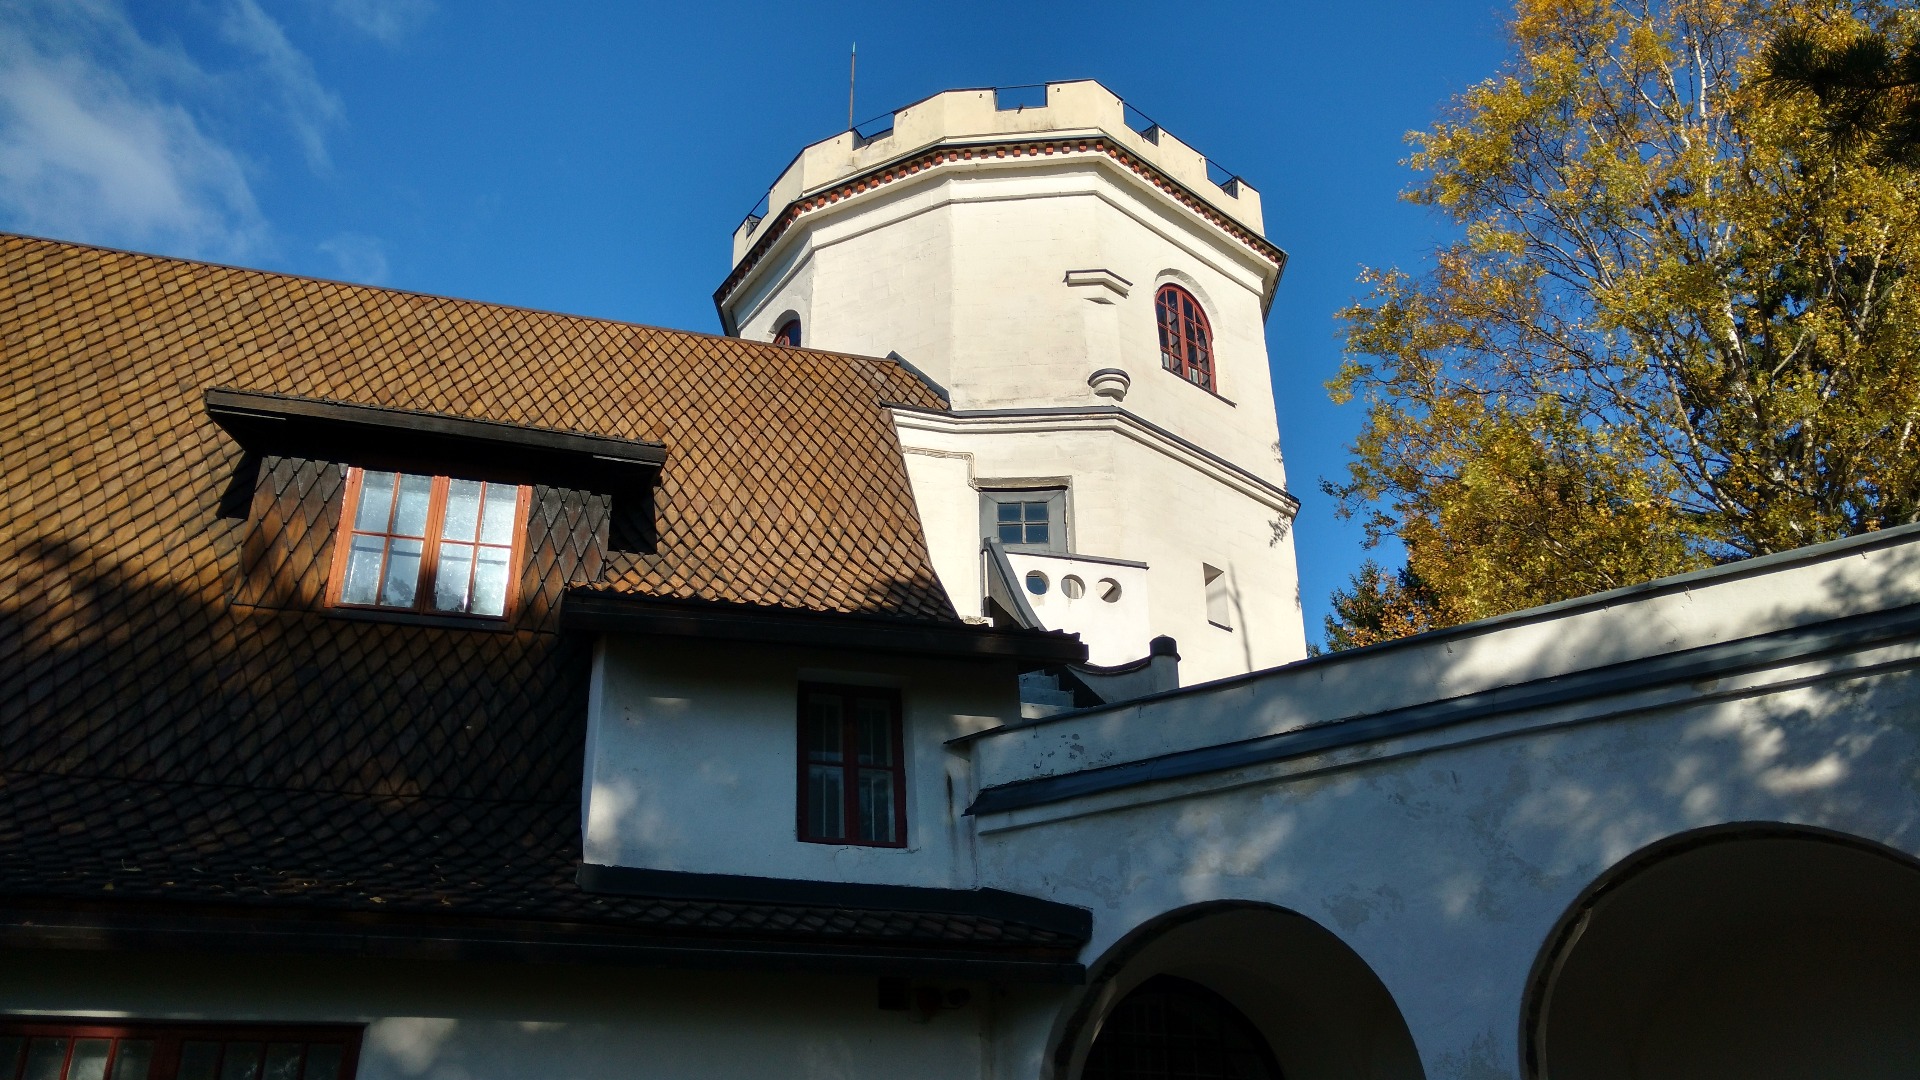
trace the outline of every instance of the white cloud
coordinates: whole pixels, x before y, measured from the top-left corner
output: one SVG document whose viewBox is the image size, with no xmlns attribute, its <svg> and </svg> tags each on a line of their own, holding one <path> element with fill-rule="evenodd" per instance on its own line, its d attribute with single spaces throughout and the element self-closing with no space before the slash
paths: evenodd
<svg viewBox="0 0 1920 1080">
<path fill-rule="evenodd" d="M 0 225 L 63 238 L 189 255 L 234 259 L 259 251 L 269 233 L 249 183 L 252 160 L 233 141 L 234 133 L 254 129 L 264 117 L 286 132 L 315 170 L 327 167 L 326 134 L 342 120 L 340 101 L 319 81 L 311 62 L 255 0 L 218 0 L 209 27 L 191 23 L 209 9 L 181 6 L 170 21 L 186 40 L 211 30 L 244 59 L 239 65 L 212 69 L 181 46 L 145 37 L 117 0 L 0 0 Z"/>
<path fill-rule="evenodd" d="M 360 234 L 347 233 L 335 236 L 317 245 L 319 251 L 332 257 L 338 267 L 339 276 L 344 280 L 365 284 L 384 284 L 387 280 L 389 265 L 384 244 L 376 238 Z"/>
<path fill-rule="evenodd" d="M 339 18 L 358 31 L 391 47 L 420 26 L 432 15 L 435 6 L 432 0 L 330 0 L 327 6 Z"/>
<path fill-rule="evenodd" d="M 280 112 L 314 168 L 324 168 L 327 163 L 325 131 L 341 117 L 340 101 L 320 83 L 309 58 L 292 45 L 281 26 L 263 11 L 254 0 L 229 0 L 220 29 L 229 42 L 252 55 L 257 62 L 256 72 L 278 100 Z"/>
<path fill-rule="evenodd" d="M 256 245 L 264 226 L 238 156 L 206 131 L 181 100 L 205 88 L 206 76 L 183 55 L 145 43 L 115 6 L 94 0 L 60 4 L 8 3 L 0 6 L 0 198 L 0 211 L 14 228 L 62 237 L 232 259 Z"/>
</svg>

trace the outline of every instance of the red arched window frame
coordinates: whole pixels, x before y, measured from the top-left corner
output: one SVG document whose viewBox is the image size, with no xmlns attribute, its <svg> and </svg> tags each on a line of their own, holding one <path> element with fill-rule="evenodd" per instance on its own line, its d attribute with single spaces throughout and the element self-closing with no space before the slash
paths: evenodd
<svg viewBox="0 0 1920 1080">
<path fill-rule="evenodd" d="M 782 324 L 773 337 L 772 342 L 777 345 L 792 347 L 799 347 L 801 343 L 801 324 L 797 318 L 792 318 Z"/>
<path fill-rule="evenodd" d="M 1156 293 L 1156 313 L 1163 368 L 1210 392 L 1215 392 L 1214 359 L 1210 327 L 1202 307 L 1189 292 L 1174 284 L 1165 284 Z"/>
</svg>

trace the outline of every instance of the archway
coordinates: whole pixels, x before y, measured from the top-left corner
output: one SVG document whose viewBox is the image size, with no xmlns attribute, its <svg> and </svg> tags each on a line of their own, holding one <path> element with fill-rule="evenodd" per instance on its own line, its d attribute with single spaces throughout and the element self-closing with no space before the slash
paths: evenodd
<svg viewBox="0 0 1920 1080">
<path fill-rule="evenodd" d="M 1311 919 L 1271 905 L 1234 901 L 1203 904 L 1169 913 L 1142 926 L 1113 946 L 1091 969 L 1088 986 L 1057 1026 L 1051 1074 L 1060 1080 L 1155 1080 L 1159 1077 L 1215 1076 L 1230 1080 L 1421 1080 L 1423 1074 L 1408 1028 L 1385 986 L 1353 949 Z M 1144 1051 L 1126 1056 L 1129 1068 L 1114 1072 L 1115 1050 Z"/>
<path fill-rule="evenodd" d="M 1920 865 L 1900 853 L 1851 837 L 1796 826 L 1748 825 L 1691 833 L 1651 847 L 1606 875 L 1566 914 L 1534 969 L 1525 1035 L 1528 1070 L 1536 1080 L 1597 1080 L 1616 1077 L 1761 1080 L 1842 1076 L 1862 1078 L 1920 1076 Z"/>
</svg>

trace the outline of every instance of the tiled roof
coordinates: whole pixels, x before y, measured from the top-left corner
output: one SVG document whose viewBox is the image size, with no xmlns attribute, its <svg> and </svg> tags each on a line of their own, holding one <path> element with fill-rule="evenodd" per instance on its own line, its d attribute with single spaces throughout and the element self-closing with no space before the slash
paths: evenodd
<svg viewBox="0 0 1920 1080">
<path fill-rule="evenodd" d="M 910 373 L 887 361 L 0 235 L 0 346 L 5 348 L 4 454 L 9 534 L 49 527 L 65 540 L 106 540 L 124 557 L 147 557 L 172 530 L 197 521 L 190 493 L 230 471 L 239 449 L 204 415 L 203 391 L 228 387 L 662 442 L 669 448 L 658 497 L 659 554 L 623 557 L 609 566 L 600 587 L 653 595 L 813 610 L 956 618 L 932 571 L 885 402 L 940 408 L 938 397 Z M 168 555 L 203 563 L 206 549 L 194 544 Z"/>
<path fill-rule="evenodd" d="M 1079 937 L 1053 929 L 980 914 L 850 908 L 816 904 L 597 895 L 576 887 L 577 861 L 552 848 L 551 838 L 568 834 L 579 807 L 533 801 L 413 799 L 347 793 L 266 791 L 217 785 L 175 788 L 66 777 L 9 777 L 0 791 L 0 837 L 11 896 L 231 905 L 237 909 L 293 906 L 340 911 L 597 924 L 632 929 L 903 945 L 932 943 L 955 948 L 1077 949 Z M 368 859 L 369 852 L 401 853 L 402 857 Z M 421 850 L 419 836 L 433 837 L 432 851 Z"/>
<path fill-rule="evenodd" d="M 943 943 L 1049 945 L 1044 932 L 988 919 L 593 896 L 574 884 L 590 642 L 533 619 L 500 633 L 331 618 L 300 603 L 263 603 L 256 592 L 313 593 L 317 544 L 294 535 L 279 562 L 243 550 L 256 523 L 218 515 L 241 450 L 205 416 L 203 391 L 221 385 L 665 443 L 657 555 L 567 556 L 584 586 L 665 597 L 958 622 L 933 576 L 884 400 L 933 407 L 935 396 L 898 366 L 882 361 L 0 235 L 0 470 L 0 905 L 8 898 L 423 913 L 453 918 L 585 921 L 625 927 Z M 319 521 L 339 497 L 339 474 L 282 461 L 264 471 L 254 513 Z M 594 507 L 550 496 L 536 511 L 535 538 Z M 529 571 L 549 607 L 567 575 L 548 557 Z M 242 564 L 306 578 L 263 586 Z"/>
</svg>

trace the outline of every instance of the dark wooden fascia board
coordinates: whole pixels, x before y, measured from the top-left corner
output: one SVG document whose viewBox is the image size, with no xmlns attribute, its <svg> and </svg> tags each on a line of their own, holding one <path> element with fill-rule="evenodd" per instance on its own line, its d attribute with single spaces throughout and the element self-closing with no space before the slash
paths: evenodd
<svg viewBox="0 0 1920 1080">
<path fill-rule="evenodd" d="M 667 456 L 661 443 L 487 421 L 435 413 L 215 387 L 204 392 L 207 415 L 250 452 L 340 461 L 371 466 L 457 472 L 462 468 L 481 471 L 483 479 L 543 483 L 588 490 L 650 485 Z"/>
<path fill-rule="evenodd" d="M 859 651 L 987 660 L 1010 660 L 1033 667 L 1084 662 L 1088 651 L 1077 635 L 1039 631 L 1016 631 L 888 617 L 770 609 L 737 605 L 676 603 L 618 594 L 575 591 L 563 596 L 560 625 L 568 629 L 693 640 L 820 647 Z"/>
<path fill-rule="evenodd" d="M 1088 909 L 999 889 L 966 889 L 760 877 L 676 871 L 582 863 L 576 879 L 586 892 L 633 897 L 810 906 L 879 911 L 902 911 L 980 917 L 1024 925 L 1071 937 L 1083 944 L 1091 938 L 1092 916 Z"/>
<path fill-rule="evenodd" d="M 922 943 L 899 945 L 758 939 L 743 935 L 662 934 L 578 924 L 398 920 L 370 917 L 277 917 L 267 912 L 184 912 L 161 910 L 102 910 L 80 905 L 18 905 L 0 901 L 0 948 L 103 952 L 153 951 L 256 956 L 310 956 L 452 962 L 552 964 L 847 974 L 1069 984 L 1084 982 L 1084 968 L 1066 949 L 992 949 Z"/>
</svg>

